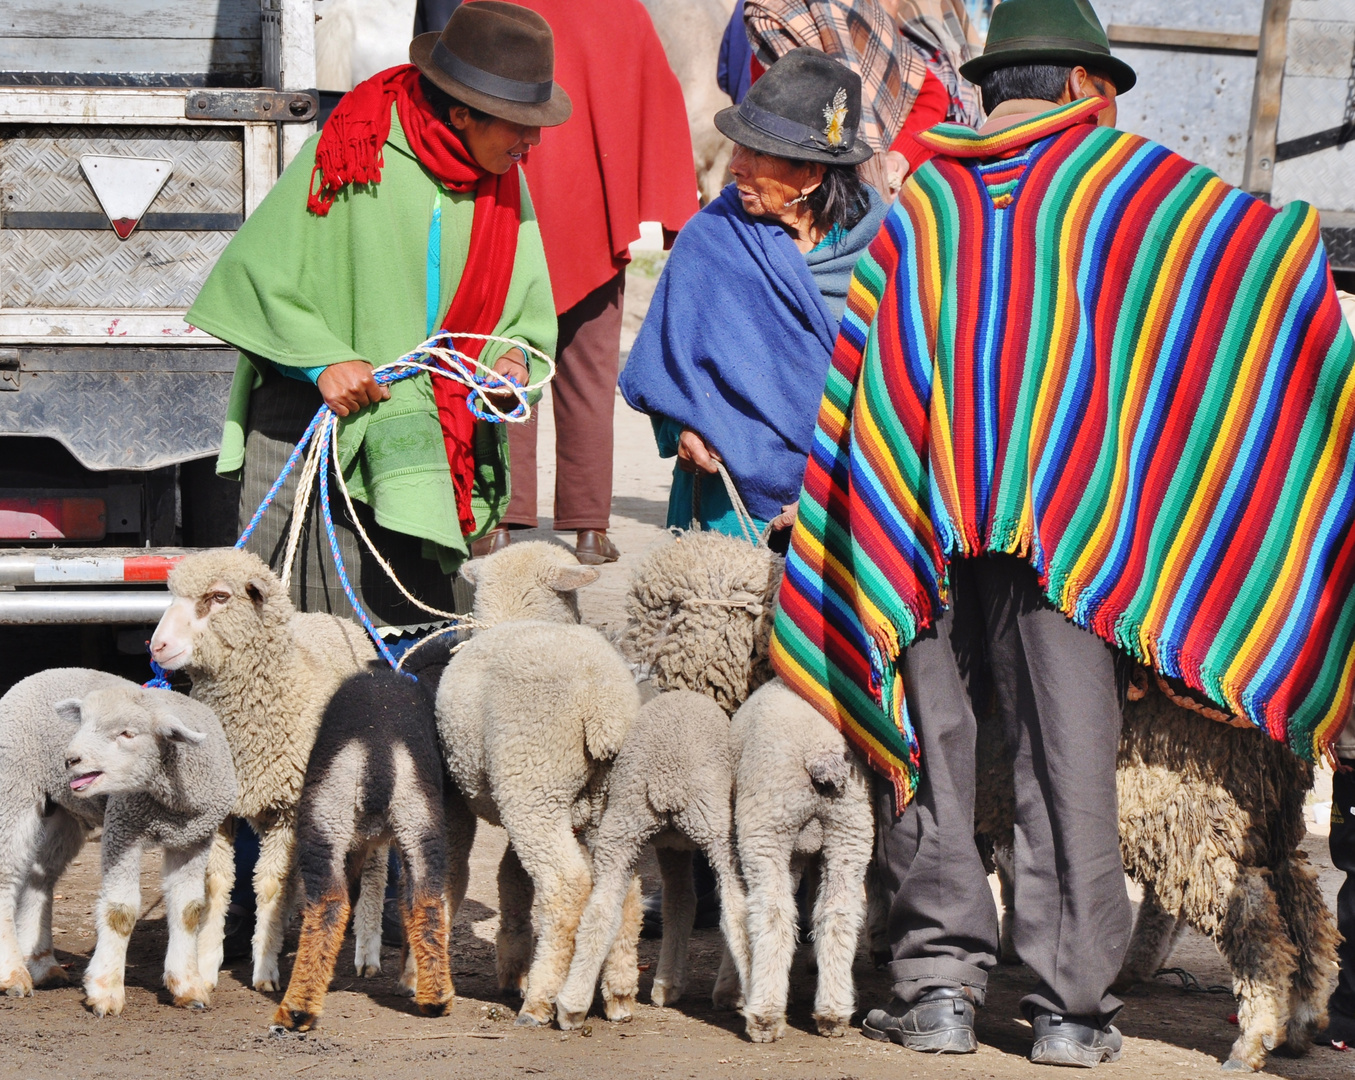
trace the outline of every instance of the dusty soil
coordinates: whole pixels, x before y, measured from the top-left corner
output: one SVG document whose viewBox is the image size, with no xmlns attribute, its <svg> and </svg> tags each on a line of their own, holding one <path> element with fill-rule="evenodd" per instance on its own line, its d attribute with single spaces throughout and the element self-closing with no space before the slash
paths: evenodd
<svg viewBox="0 0 1355 1080">
<path fill-rule="evenodd" d="M 0 998 L 0 1077 L 127 1077 L 155 1075 L 252 1079 L 256 1077 L 511 1077 L 540 1075 L 570 1080 L 595 1080 L 598 1076 L 838 1080 L 1049 1076 L 1025 1061 L 1030 1035 L 1016 1004 L 1034 978 L 1021 966 L 994 971 L 987 1007 L 978 1016 L 979 1054 L 961 1059 L 933 1059 L 853 1036 L 833 1041 L 815 1036 L 810 1016 L 813 988 L 802 947 L 792 977 L 791 1031 L 785 1040 L 769 1046 L 749 1044 L 735 1015 L 712 1010 L 709 998 L 718 961 L 718 931 L 695 933 L 692 987 L 675 1008 L 640 1007 L 632 1022 L 616 1026 L 598 1018 L 582 1032 L 523 1030 L 512 1025 L 517 1003 L 502 999 L 495 988 L 492 940 L 497 926 L 495 871 L 505 841 L 501 830 L 483 827 L 475 848 L 470 894 L 454 926 L 454 970 L 459 997 L 447 1017 L 424 1019 L 392 991 L 396 952 L 386 950 L 382 976 L 366 981 L 352 976 L 350 939 L 319 1030 L 305 1037 L 271 1035 L 268 1027 L 279 997 L 250 990 L 248 961 L 229 963 L 207 1013 L 175 1011 L 159 984 L 166 938 L 156 858 L 147 858 L 143 887 L 143 913 L 129 952 L 127 1008 L 121 1018 L 98 1020 L 84 1010 L 77 987 L 41 990 L 31 999 Z M 1222 993 L 1188 992 L 1176 978 L 1163 977 L 1127 996 L 1119 1023 L 1127 1038 L 1122 1062 L 1101 1069 L 1106 1076 L 1179 1078 L 1215 1075 L 1235 1035 L 1229 973 L 1211 942 L 1190 933 L 1170 959 L 1203 987 L 1222 986 Z M 629 570 L 645 547 L 662 534 L 670 467 L 655 456 L 649 423 L 618 402 L 613 534 L 625 557 L 582 595 L 585 619 L 604 628 L 618 625 Z M 98 847 L 88 845 L 59 887 L 54 919 L 58 957 L 77 981 L 94 945 L 93 912 L 98 886 Z M 1268 1073 L 1303 1080 L 1355 1075 L 1355 1056 L 1318 1048 L 1305 1059 L 1271 1058 Z M 865 1009 L 888 998 L 887 982 L 862 953 L 857 964 L 858 1000 Z M 1326 853 L 1326 840 L 1316 825 L 1307 845 L 1331 903 L 1339 883 Z M 543 524 L 548 527 L 554 469 L 542 454 Z M 553 445 L 549 408 L 543 411 L 542 447 Z M 655 962 L 658 943 L 645 941 L 640 952 L 643 964 Z M 657 884 L 652 864 L 646 867 L 647 889 Z M 641 1000 L 647 1001 L 649 975 L 641 982 Z"/>
</svg>

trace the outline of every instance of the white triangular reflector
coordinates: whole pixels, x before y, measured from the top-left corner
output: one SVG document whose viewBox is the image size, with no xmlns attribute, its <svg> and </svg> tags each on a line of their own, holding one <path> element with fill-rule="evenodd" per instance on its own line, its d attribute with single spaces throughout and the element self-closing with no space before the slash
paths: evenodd
<svg viewBox="0 0 1355 1080">
<path fill-rule="evenodd" d="M 120 240 L 127 239 L 160 191 L 172 172 L 172 161 L 165 159 L 85 155 L 80 158 L 82 170 Z"/>
</svg>

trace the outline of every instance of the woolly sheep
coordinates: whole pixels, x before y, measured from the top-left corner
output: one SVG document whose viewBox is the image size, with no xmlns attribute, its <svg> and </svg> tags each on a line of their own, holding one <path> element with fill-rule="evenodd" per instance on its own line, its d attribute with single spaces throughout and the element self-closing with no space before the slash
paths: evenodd
<svg viewBox="0 0 1355 1080">
<path fill-rule="evenodd" d="M 150 846 L 164 847 L 163 884 L 169 939 L 163 978 L 176 1006 L 206 1008 L 215 974 L 200 957 L 199 928 L 224 917 L 228 890 L 207 888 L 209 858 L 229 857 L 229 848 L 214 840 L 237 795 L 229 749 L 219 724 L 209 708 L 169 691 L 144 689 L 114 676 L 85 669 L 53 669 L 20 681 L 0 701 L 0 983 L 12 997 L 31 994 L 34 985 L 67 981 L 52 952 L 51 919 L 54 886 L 92 828 L 102 823 L 101 858 L 104 878 L 96 909 L 97 943 L 83 978 L 87 1005 L 99 1016 L 121 1014 L 126 1000 L 123 981 L 127 944 L 140 910 L 141 855 Z"/>
<path fill-rule="evenodd" d="M 1231 968 L 1238 1002 L 1239 1033 L 1224 1068 L 1260 1069 L 1269 1049 L 1285 1043 L 1290 1053 L 1304 1053 L 1326 1020 L 1326 1003 L 1335 983 L 1337 932 L 1300 844 L 1304 836 L 1303 802 L 1313 780 L 1312 768 L 1259 730 L 1237 728 L 1203 718 L 1151 688 L 1142 699 L 1126 704 L 1117 768 L 1121 850 L 1127 874 L 1144 888 L 1144 900 L 1115 990 L 1153 977 L 1187 923 L 1214 940 Z M 980 718 L 976 830 L 1001 846 L 1010 847 L 1014 815 L 1010 759 L 995 718 Z"/>
<path fill-rule="evenodd" d="M 256 923 L 253 944 L 253 986 L 267 992 L 280 987 L 278 962 L 292 875 L 296 814 L 306 767 L 323 708 L 342 681 L 376 656 L 359 625 L 327 614 L 297 614 L 280 581 L 259 557 L 238 549 L 214 549 L 185 557 L 169 575 L 170 605 L 151 638 L 152 657 L 168 671 L 186 671 L 192 679 L 192 697 L 215 709 L 227 736 L 241 789 L 234 813 L 258 831 L 262 847 L 255 871 Z M 357 967 L 361 974 L 379 969 L 379 921 L 361 920 L 354 930 L 358 941 Z M 384 886 L 384 863 L 363 878 L 364 893 Z M 380 900 L 359 901 L 359 912 L 380 912 Z M 225 870 L 227 892 L 234 877 L 233 862 Z"/>
<path fill-rule="evenodd" d="M 683 995 L 687 977 L 687 951 L 695 914 L 695 896 L 692 880 L 692 849 L 705 852 L 716 874 L 721 900 L 721 923 L 733 962 L 724 966 L 713 996 L 717 1005 L 737 1006 L 749 967 L 744 894 L 734 855 L 731 806 L 734 778 L 728 717 L 711 699 L 687 690 L 660 694 L 644 705 L 625 739 L 608 780 L 606 806 L 592 844 L 593 890 L 580 922 L 569 976 L 557 999 L 557 1021 L 562 1029 L 574 1029 L 584 1023 L 602 965 L 618 936 L 632 938 L 628 949 L 633 954 L 640 929 L 638 918 L 624 923 L 623 909 L 643 847 L 653 839 L 663 877 L 663 942 L 650 997 L 656 1006 L 672 1005 Z M 603 986 L 604 999 L 614 992 L 619 973 Z"/>
<path fill-rule="evenodd" d="M 469 847 L 454 854 L 449 864 L 460 871 L 450 882 L 446 819 L 470 818 L 452 833 L 474 838 L 474 821 L 456 789 L 444 780 L 433 706 L 438 679 L 450 656 L 451 641 L 444 637 L 422 643 L 405 655 L 402 666 L 417 682 L 379 662 L 344 681 L 326 706 L 308 765 L 297 818 L 297 865 L 306 896 L 301 935 L 291 979 L 273 1022 L 291 1030 L 311 1030 L 318 1022 L 349 917 L 349 879 L 359 866 L 385 857 L 386 844 L 397 843 L 402 863 L 400 906 L 404 924 L 407 967 L 401 985 L 425 1015 L 441 1015 L 455 999 L 448 954 L 449 926 L 467 886 Z"/>
<path fill-rule="evenodd" d="M 782 560 L 766 549 L 714 532 L 683 532 L 673 540 L 657 544 L 646 552 L 633 575 L 626 601 L 628 621 L 619 643 L 625 656 L 645 669 L 655 686 L 667 690 L 689 689 L 709 697 L 732 714 L 754 690 L 772 677 L 768 654 L 776 590 L 780 581 Z"/>
<path fill-rule="evenodd" d="M 575 832 L 594 824 L 607 769 L 639 710 L 639 693 L 625 661 L 599 632 L 577 624 L 577 605 L 566 595 L 600 576 L 557 545 L 539 543 L 517 544 L 463 567 L 463 574 L 476 585 L 477 633 L 454 655 L 439 684 L 436 709 L 443 752 L 450 774 L 475 815 L 507 829 L 511 846 L 499 868 L 501 923 L 498 939 L 498 978 L 503 989 L 526 988 L 518 1023 L 543 1026 L 552 1020 L 554 999 L 568 971 L 576 928 L 591 887 L 591 874 Z M 530 928 L 522 914 L 528 893 L 532 894 Z M 632 1005 L 622 994 L 619 1009 Z"/>
<path fill-rule="evenodd" d="M 852 965 L 866 910 L 865 876 L 873 851 L 874 826 L 869 771 L 833 725 L 777 678 L 755 691 L 733 716 L 730 735 L 738 758 L 734 810 L 738 856 L 747 890 L 750 963 L 744 1012 L 748 1036 L 755 1042 L 771 1042 L 784 1035 L 790 968 L 795 948 L 797 916 L 794 893 L 799 872 L 817 855 L 819 884 L 810 921 L 819 977 L 813 1014 L 819 1034 L 835 1038 L 847 1032 L 855 1004 Z"/>
</svg>

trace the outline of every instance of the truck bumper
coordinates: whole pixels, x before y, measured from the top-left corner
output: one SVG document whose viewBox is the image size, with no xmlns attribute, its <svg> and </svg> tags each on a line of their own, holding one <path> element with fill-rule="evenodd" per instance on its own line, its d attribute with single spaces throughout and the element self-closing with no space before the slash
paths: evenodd
<svg viewBox="0 0 1355 1080">
<path fill-rule="evenodd" d="M 182 548 L 96 549 L 22 549 L 0 552 L 0 626 L 73 625 L 146 625 L 158 622 L 171 600 L 165 583 L 172 567 L 190 551 Z"/>
</svg>

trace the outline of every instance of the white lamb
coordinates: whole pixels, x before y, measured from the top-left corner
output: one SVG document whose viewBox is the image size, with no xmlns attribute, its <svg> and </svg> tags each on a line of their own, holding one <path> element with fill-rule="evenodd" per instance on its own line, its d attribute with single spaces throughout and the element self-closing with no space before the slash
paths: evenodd
<svg viewBox="0 0 1355 1080">
<path fill-rule="evenodd" d="M 449 771 L 475 815 L 505 828 L 512 844 L 499 869 L 501 924 L 498 940 L 498 977 L 503 989 L 525 988 L 519 1024 L 549 1025 L 554 1013 L 554 999 L 568 972 L 577 924 L 592 887 L 588 861 L 575 832 L 596 823 L 595 801 L 603 790 L 606 773 L 640 707 L 640 696 L 626 662 L 601 633 L 579 624 L 573 591 L 597 579 L 598 571 L 581 565 L 562 547 L 539 543 L 515 544 L 461 570 L 477 587 L 474 615 L 481 629 L 455 655 L 440 680 L 436 706 L 441 744 Z M 526 895 L 532 895 L 530 929 L 521 916 Z M 617 1007 L 628 1010 L 634 1001 L 623 996 Z M 531 949 L 531 929 L 537 934 L 534 956 Z"/>
<path fill-rule="evenodd" d="M 223 725 L 241 786 L 235 812 L 260 834 L 261 850 L 255 871 L 256 925 L 253 942 L 253 986 L 258 991 L 281 989 L 278 964 L 294 862 L 295 822 L 306 766 L 325 705 L 343 680 L 376 657 L 373 647 L 358 624 L 326 614 L 297 614 L 280 580 L 257 556 L 241 550 L 216 549 L 188 556 L 170 573 L 169 586 L 173 599 L 151 638 L 152 657 L 168 671 L 186 670 L 192 680 L 192 697 L 212 707 Z M 386 868 L 372 860 L 376 872 L 364 873 L 356 927 L 358 972 L 369 975 L 379 971 L 380 940 L 379 913 Z M 224 870 L 228 892 L 234 876 L 233 862 Z"/>
<path fill-rule="evenodd" d="M 205 1008 L 217 972 L 199 954 L 199 930 L 208 911 L 224 912 L 228 889 L 207 888 L 209 857 L 230 856 L 229 847 L 213 843 L 237 796 L 236 782 L 224 734 L 210 708 L 170 691 L 144 689 L 114 676 L 85 669 L 55 669 L 24 679 L 0 699 L 0 983 L 12 997 L 31 994 L 35 985 L 67 981 L 52 952 L 51 919 L 54 886 L 92 828 L 102 823 L 103 884 L 97 907 L 97 945 L 83 977 L 87 1004 L 97 1016 L 120 1015 L 125 1005 L 124 972 L 127 944 L 140 910 L 141 856 L 152 845 L 164 847 L 163 882 L 169 937 L 163 980 L 178 1007 Z"/>
<path fill-rule="evenodd" d="M 840 1037 L 848 1030 L 855 1003 L 852 965 L 866 910 L 865 876 L 872 855 L 874 831 L 869 772 L 835 727 L 777 678 L 755 691 L 733 717 L 730 734 L 739 757 L 736 779 L 735 816 L 738 855 L 748 893 L 748 933 L 751 958 L 744 1013 L 749 1037 L 756 1042 L 772 1042 L 784 1034 L 790 968 L 795 948 L 797 916 L 794 893 L 798 876 L 812 857 L 819 856 L 819 883 L 811 920 L 818 972 L 814 1017 L 820 1035 Z"/>
<path fill-rule="evenodd" d="M 671 1005 L 681 997 L 687 981 L 687 952 L 696 909 L 692 875 L 692 850 L 701 849 L 715 871 L 721 898 L 721 923 L 733 962 L 724 964 L 713 995 L 716 1006 L 736 1007 L 747 977 L 748 959 L 744 894 L 734 854 L 732 811 L 734 768 L 728 716 L 710 699 L 689 690 L 662 694 L 645 704 L 622 746 L 608 781 L 606 806 L 592 844 L 594 886 L 577 932 L 574 956 L 566 982 L 557 999 L 557 1022 L 562 1029 L 578 1028 L 584 1022 L 602 966 L 619 935 L 629 936 L 628 951 L 633 955 L 640 928 L 638 919 L 625 920 L 622 913 L 644 845 L 653 840 L 663 878 L 663 941 L 650 999 L 658 1006 Z M 618 988 L 611 980 L 603 984 L 604 999 L 610 999 Z"/>
</svg>

